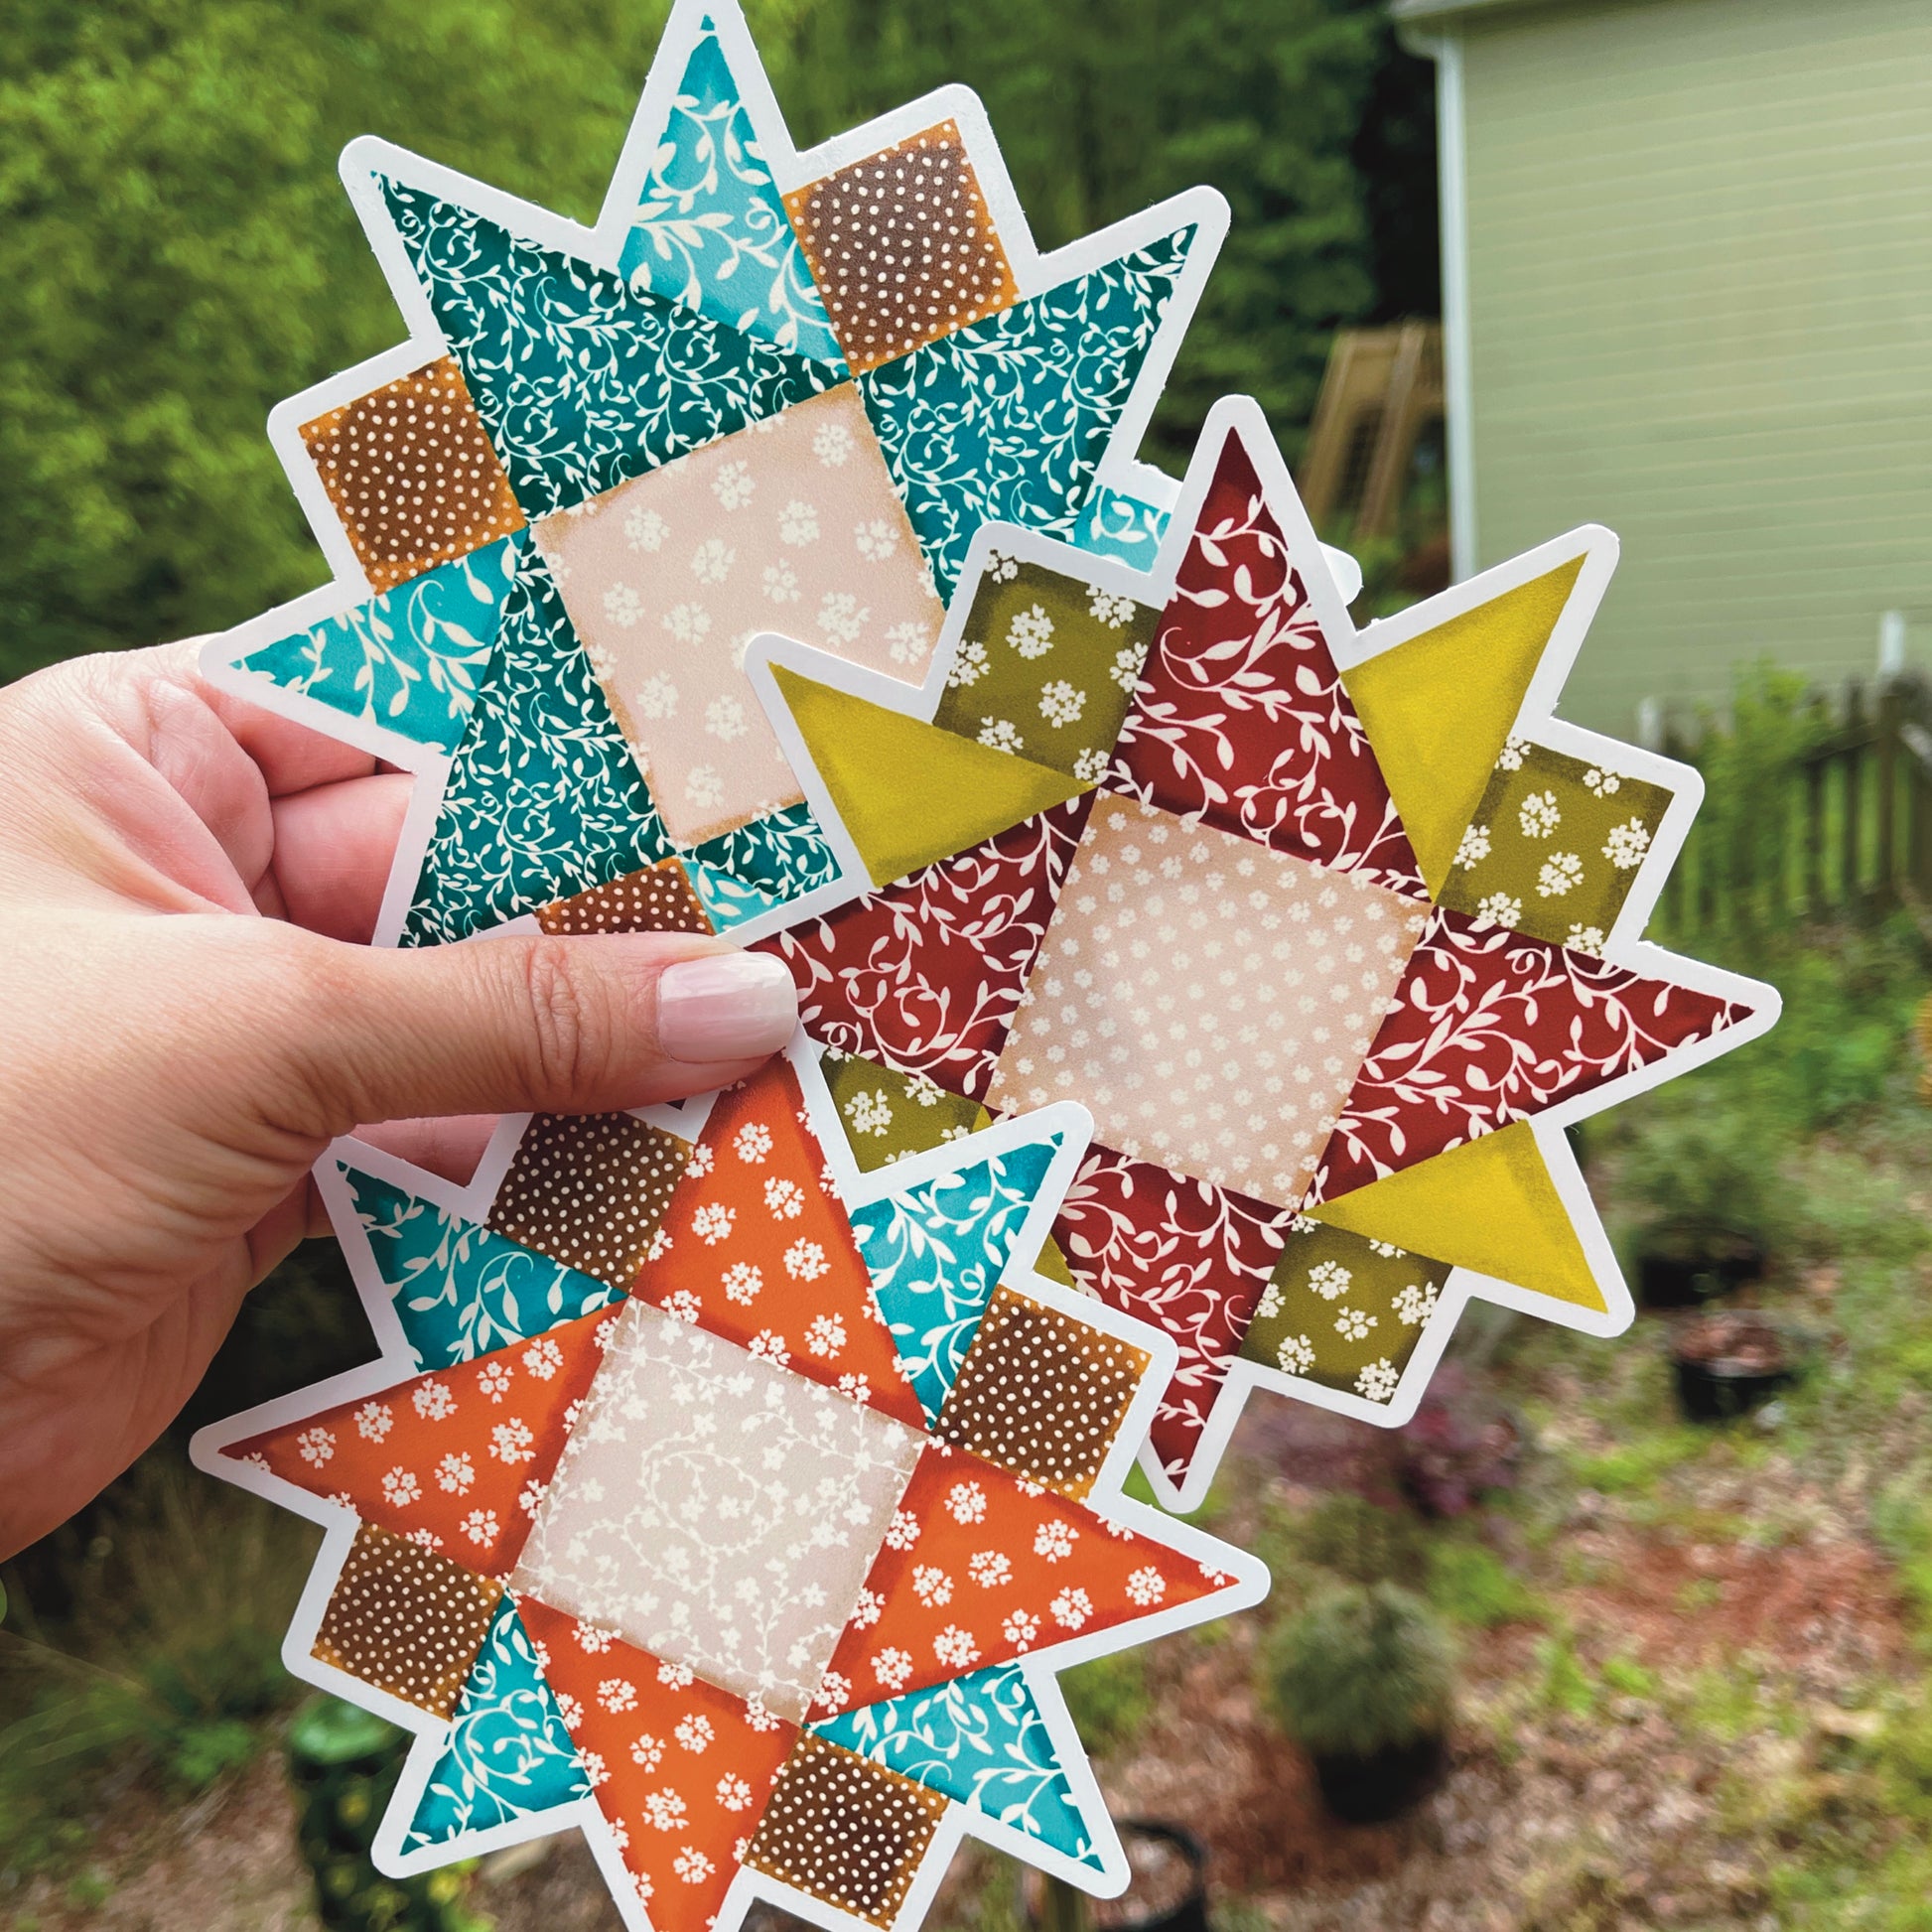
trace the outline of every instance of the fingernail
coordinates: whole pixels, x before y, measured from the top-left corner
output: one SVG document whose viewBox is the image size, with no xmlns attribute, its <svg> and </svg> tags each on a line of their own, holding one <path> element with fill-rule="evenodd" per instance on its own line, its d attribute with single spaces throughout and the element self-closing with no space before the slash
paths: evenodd
<svg viewBox="0 0 1932 1932">
<path fill-rule="evenodd" d="M 658 1029 L 660 1045 L 668 1056 L 687 1063 L 751 1058 L 776 1051 L 788 1041 L 797 1022 L 796 996 L 790 972 L 782 961 L 765 954 L 740 952 L 679 961 L 663 970 L 658 982 Z"/>
</svg>

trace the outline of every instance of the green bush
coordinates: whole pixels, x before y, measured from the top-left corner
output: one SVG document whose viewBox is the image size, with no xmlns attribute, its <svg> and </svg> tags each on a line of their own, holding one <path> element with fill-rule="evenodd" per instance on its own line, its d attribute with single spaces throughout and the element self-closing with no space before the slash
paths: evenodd
<svg viewBox="0 0 1932 1932">
<path fill-rule="evenodd" d="M 1444 1732 L 1452 1709 L 1454 1672 L 1452 1645 L 1445 1627 L 1424 1602 L 1396 1585 L 1384 1583 L 1369 1587 L 1345 1586 L 1323 1592 L 1276 1632 L 1265 1653 L 1269 1698 L 1286 1731 L 1311 1753 L 1364 1756 Z"/>
</svg>

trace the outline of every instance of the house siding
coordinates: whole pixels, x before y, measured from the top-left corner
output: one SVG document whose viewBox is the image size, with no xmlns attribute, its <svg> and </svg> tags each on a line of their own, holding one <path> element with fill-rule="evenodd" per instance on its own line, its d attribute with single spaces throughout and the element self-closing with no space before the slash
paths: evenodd
<svg viewBox="0 0 1932 1932">
<path fill-rule="evenodd" d="M 1492 564 L 1582 521 L 1605 522 L 1622 538 L 1622 562 L 1562 706 L 1578 722 L 1622 732 L 1646 695 L 1680 711 L 1725 697 L 1736 662 L 1764 655 L 1832 683 L 1873 668 L 1880 613 L 1905 610 L 1919 661 L 1932 661 L 1932 5 L 1925 0 L 1632 0 L 1466 15 L 1456 24 L 1463 41 L 1475 538 L 1480 562 Z"/>
</svg>

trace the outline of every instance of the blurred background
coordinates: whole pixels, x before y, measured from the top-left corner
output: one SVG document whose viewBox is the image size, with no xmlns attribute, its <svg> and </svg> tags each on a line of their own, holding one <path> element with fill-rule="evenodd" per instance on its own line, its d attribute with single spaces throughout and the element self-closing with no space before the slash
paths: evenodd
<svg viewBox="0 0 1932 1932">
<path fill-rule="evenodd" d="M 1921 1025 L 1932 909 L 1932 13 L 1918 0 L 747 0 L 776 92 L 801 147 L 948 79 L 981 92 L 1040 245 L 1051 247 L 1198 180 L 1227 194 L 1235 224 L 1143 455 L 1177 474 L 1211 400 L 1241 390 L 1262 400 L 1324 536 L 1362 558 L 1366 621 L 1586 520 L 1618 530 L 1624 560 L 1568 691 L 1565 714 L 1699 762 L 1712 797 L 1659 914 L 1657 937 L 1779 983 L 1787 1019 L 1771 1039 L 1588 1128 L 1583 1155 L 1644 1311 L 1614 1343 L 1472 1310 L 1417 1422 L 1386 1433 L 1274 1399 L 1255 1402 L 1204 1520 L 1271 1559 L 1279 1584 L 1263 1613 L 1081 1668 L 1066 1685 L 1117 1817 L 1153 1820 L 1136 1888 L 1099 1923 L 1158 1932 L 1321 1928 L 1932 1927 L 1932 1099 Z M 0 679 L 75 654 L 226 626 L 326 575 L 262 430 L 272 403 L 402 336 L 334 171 L 343 143 L 370 130 L 583 219 L 598 207 L 658 35 L 652 0 L 4 0 L 0 49 Z M 332 1245 L 310 1244 L 262 1288 L 179 1429 L 81 1519 L 0 1570 L 0 1924 L 34 1928 L 615 1927 L 581 1847 L 514 1854 L 408 1888 L 378 1885 L 362 1857 L 398 1739 L 327 1706 L 303 1708 L 276 1655 L 313 1532 L 186 1470 L 191 1429 L 374 1352 Z M 969 1850 L 933 1917 L 942 1928 L 1074 1932 L 1077 1907 Z"/>
</svg>

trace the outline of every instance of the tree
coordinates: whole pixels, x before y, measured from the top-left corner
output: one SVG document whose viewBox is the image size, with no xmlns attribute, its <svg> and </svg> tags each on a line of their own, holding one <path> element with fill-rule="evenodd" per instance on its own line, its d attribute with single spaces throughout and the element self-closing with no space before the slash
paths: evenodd
<svg viewBox="0 0 1932 1932">
<path fill-rule="evenodd" d="M 227 625 L 322 581 L 326 572 L 263 432 L 267 410 L 282 397 L 402 339 L 403 328 L 335 173 L 345 141 L 372 128 L 453 165 L 589 217 L 599 204 L 654 44 L 660 16 L 622 0 L 148 0 L 109 9 L 16 0 L 9 17 L 9 76 L 0 83 L 0 676 L 73 653 Z"/>
<path fill-rule="evenodd" d="M 112 9 L 13 0 L 0 120 L 0 678 L 72 653 L 224 626 L 315 585 L 326 573 L 263 433 L 267 410 L 283 397 L 401 339 L 402 327 L 334 172 L 341 146 L 369 129 L 584 219 L 599 206 L 661 27 L 661 0 L 127 0 Z M 948 79 L 980 88 L 1039 241 L 1051 247 L 1198 180 L 1229 195 L 1235 223 L 1147 453 L 1177 467 L 1209 401 L 1237 388 L 1260 396 L 1293 451 L 1310 413 L 1331 331 L 1339 323 L 1428 302 L 1435 268 L 1427 69 L 1395 52 L 1376 0 L 752 0 L 752 18 L 801 146 Z M 1405 239 L 1395 268 L 1372 244 L 1370 209 Z"/>
</svg>

